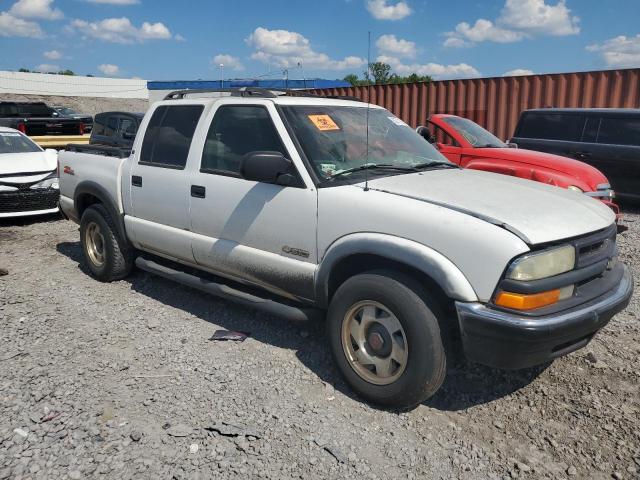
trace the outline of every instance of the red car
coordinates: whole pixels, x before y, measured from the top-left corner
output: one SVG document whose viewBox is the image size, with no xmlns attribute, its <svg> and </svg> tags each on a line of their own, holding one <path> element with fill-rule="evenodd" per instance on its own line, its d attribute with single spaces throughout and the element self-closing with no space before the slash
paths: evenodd
<svg viewBox="0 0 640 480">
<path fill-rule="evenodd" d="M 417 128 L 418 133 L 434 144 L 447 159 L 461 167 L 487 171 L 523 178 L 577 191 L 601 200 L 619 215 L 619 207 L 613 202 L 614 194 L 607 179 L 598 169 L 585 163 L 564 157 L 530 150 L 520 149 L 515 145 L 505 143 L 471 120 L 453 115 L 435 114 L 428 119 L 428 126 Z"/>
</svg>

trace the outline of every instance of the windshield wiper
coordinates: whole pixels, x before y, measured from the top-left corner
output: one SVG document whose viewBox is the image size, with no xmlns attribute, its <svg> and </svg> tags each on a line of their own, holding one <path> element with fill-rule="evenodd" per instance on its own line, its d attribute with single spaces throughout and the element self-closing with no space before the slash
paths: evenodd
<svg viewBox="0 0 640 480">
<path fill-rule="evenodd" d="M 504 146 L 503 145 L 489 144 L 483 144 L 485 145 L 480 145 L 474 147 L 476 148 L 504 148 Z"/>
<path fill-rule="evenodd" d="M 429 161 L 431 162 L 426 162 L 414 165 L 409 169 L 419 171 L 424 169 L 436 167 L 453 168 L 459 168 L 459 166 L 449 162 L 441 161 Z"/>
<path fill-rule="evenodd" d="M 365 170 L 372 169 L 386 170 L 401 171 L 412 171 L 414 167 L 405 167 L 397 166 L 390 164 L 378 164 L 368 163 L 370 164 L 365 164 L 355 167 L 340 171 L 334 174 L 330 179 L 335 179 L 335 178 L 343 175 Z"/>
</svg>

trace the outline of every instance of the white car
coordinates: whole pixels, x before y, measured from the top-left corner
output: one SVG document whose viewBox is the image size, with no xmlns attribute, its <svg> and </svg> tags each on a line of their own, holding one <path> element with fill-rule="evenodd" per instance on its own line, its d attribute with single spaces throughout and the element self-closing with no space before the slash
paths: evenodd
<svg viewBox="0 0 640 480">
<path fill-rule="evenodd" d="M 59 189 L 57 167 L 57 151 L 50 149 L 44 150 L 21 132 L 12 128 L 0 127 L 0 218 L 50 214 L 58 211 Z"/>
<path fill-rule="evenodd" d="M 393 407 L 410 407 L 433 395 L 443 382 L 448 360 L 459 340 L 468 359 L 496 367 L 515 369 L 544 363 L 585 346 L 608 321 L 628 304 L 634 287 L 631 273 L 617 257 L 615 215 L 606 205 L 582 194 L 532 181 L 457 167 L 397 117 L 381 107 L 352 101 L 319 98 L 278 96 L 268 91 L 247 88 L 221 98 L 198 98 L 199 92 L 177 92 L 151 107 L 140 126 L 131 152 L 100 146 L 74 146 L 59 154 L 62 213 L 80 224 L 80 239 L 88 270 L 99 280 L 110 281 L 126 277 L 134 266 L 208 292 L 270 311 L 281 317 L 302 319 L 312 310 L 326 313 L 328 339 L 336 364 L 351 387 L 369 401 Z"/>
</svg>

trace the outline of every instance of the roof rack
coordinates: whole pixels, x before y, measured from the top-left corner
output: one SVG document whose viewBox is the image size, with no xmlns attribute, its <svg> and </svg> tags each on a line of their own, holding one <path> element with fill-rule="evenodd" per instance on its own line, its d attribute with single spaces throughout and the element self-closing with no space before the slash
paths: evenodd
<svg viewBox="0 0 640 480">
<path fill-rule="evenodd" d="M 254 87 L 243 87 L 239 88 L 206 89 L 191 89 L 179 90 L 171 92 L 165 96 L 164 100 L 170 100 L 183 99 L 188 95 L 206 93 L 230 93 L 230 96 L 251 97 L 275 98 L 279 95 L 274 94 L 275 89 L 269 89 Z"/>
<path fill-rule="evenodd" d="M 354 96 L 332 95 L 324 96 L 315 94 L 315 93 L 303 90 L 298 90 L 271 88 L 249 87 L 242 87 L 238 88 L 208 89 L 190 89 L 178 90 L 171 92 L 164 97 L 164 100 L 174 100 L 183 99 L 188 95 L 196 95 L 206 93 L 227 93 L 231 96 L 236 97 L 276 98 L 280 96 L 305 97 L 348 100 L 361 102 L 364 101 Z"/>
</svg>

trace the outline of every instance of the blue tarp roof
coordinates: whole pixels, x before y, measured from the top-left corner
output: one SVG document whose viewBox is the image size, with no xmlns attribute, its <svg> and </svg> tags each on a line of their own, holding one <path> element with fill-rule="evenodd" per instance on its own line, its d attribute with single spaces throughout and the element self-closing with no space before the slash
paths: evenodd
<svg viewBox="0 0 640 480">
<path fill-rule="evenodd" d="M 347 87 L 351 84 L 342 80 L 310 79 L 303 80 L 297 79 L 291 79 L 287 81 L 280 79 L 262 80 L 241 79 L 237 80 L 224 80 L 223 85 L 220 80 L 169 81 L 150 81 L 146 83 L 149 90 L 170 90 L 193 89 L 208 89 L 249 87 L 272 88 L 284 89 L 287 88 L 296 89 L 329 88 Z"/>
</svg>

